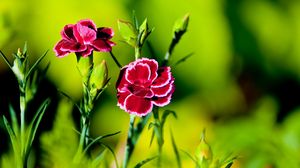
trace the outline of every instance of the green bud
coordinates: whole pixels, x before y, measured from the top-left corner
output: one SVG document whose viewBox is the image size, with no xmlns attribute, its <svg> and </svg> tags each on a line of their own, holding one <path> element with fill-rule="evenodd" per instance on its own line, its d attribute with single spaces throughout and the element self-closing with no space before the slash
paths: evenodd
<svg viewBox="0 0 300 168">
<path fill-rule="evenodd" d="M 104 87 L 107 82 L 108 78 L 108 70 L 107 65 L 105 60 L 104 60 L 98 65 L 94 66 L 94 67 L 91 74 L 89 82 L 90 93 L 95 96 L 97 95 L 99 90 L 100 90 Z"/>
<path fill-rule="evenodd" d="M 136 46 L 137 32 L 133 25 L 132 24 L 132 23 L 126 21 L 118 20 L 118 25 L 119 31 L 122 37 L 125 41 L 127 43 L 131 46 L 134 47 Z"/>
<path fill-rule="evenodd" d="M 152 32 L 152 28 L 150 31 L 149 28 L 148 24 L 147 19 L 145 19 L 141 26 L 139 28 L 139 44 L 141 47 L 144 43 L 149 34 Z"/>
<path fill-rule="evenodd" d="M 174 25 L 173 30 L 174 33 L 181 33 L 179 34 L 186 32 L 188 26 L 189 20 L 189 14 L 186 14 L 184 17 L 177 20 Z"/>
<path fill-rule="evenodd" d="M 20 82 L 24 82 L 26 74 L 27 60 L 27 55 L 26 51 L 24 54 L 24 52 L 22 53 L 20 48 L 18 49 L 16 54 L 14 54 L 15 58 L 14 62 L 13 63 L 12 70 L 17 78 L 18 81 Z"/>
<path fill-rule="evenodd" d="M 87 84 L 87 82 L 89 78 L 91 71 L 93 67 L 93 56 L 91 55 L 92 56 L 85 57 L 77 56 L 77 68 L 82 78 L 84 83 Z"/>
<path fill-rule="evenodd" d="M 210 145 L 206 142 L 205 137 L 205 131 L 203 131 L 202 134 L 199 145 L 198 146 L 195 153 L 198 162 L 201 167 L 207 167 L 210 162 L 211 162 L 212 158 L 212 153 Z M 204 166 L 201 166 L 202 165 Z"/>
</svg>

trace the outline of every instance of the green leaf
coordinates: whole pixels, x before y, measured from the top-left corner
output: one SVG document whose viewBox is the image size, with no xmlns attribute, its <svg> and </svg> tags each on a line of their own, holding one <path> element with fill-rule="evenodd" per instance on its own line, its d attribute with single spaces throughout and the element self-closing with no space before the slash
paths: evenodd
<svg viewBox="0 0 300 168">
<path fill-rule="evenodd" d="M 181 161 L 178 149 L 176 145 L 175 140 L 171 129 L 170 131 L 171 137 L 172 145 L 176 158 L 178 168 L 179 168 L 183 167 L 181 165 Z"/>
<path fill-rule="evenodd" d="M 27 147 L 27 151 L 28 153 L 32 145 L 33 141 L 35 137 L 36 132 L 42 118 L 46 110 L 46 109 L 50 103 L 50 99 L 49 98 L 47 99 L 42 103 L 30 124 L 28 127 L 28 137 L 26 145 Z"/>
<path fill-rule="evenodd" d="M 193 55 L 195 54 L 193 53 L 189 53 L 189 54 L 183 57 L 177 61 L 174 65 L 175 66 L 179 65 L 179 64 L 184 62 L 188 59 Z"/>
<path fill-rule="evenodd" d="M 137 31 L 131 23 L 126 21 L 118 20 L 118 27 L 121 35 L 125 41 L 125 42 L 129 44 L 130 46 L 135 47 L 136 45 L 137 33 L 138 35 Z"/>
<path fill-rule="evenodd" d="M 100 146 L 101 145 L 107 148 L 112 154 L 113 155 L 116 167 L 117 168 L 119 168 L 118 161 L 115 153 L 111 147 L 105 144 L 100 142 Z"/>
<path fill-rule="evenodd" d="M 25 81 L 28 79 L 31 74 L 37 67 L 37 66 L 43 59 L 47 54 L 49 50 L 48 50 L 40 57 L 39 58 L 33 65 L 28 72 L 25 77 Z"/>
<path fill-rule="evenodd" d="M 225 168 L 231 168 L 232 164 L 233 166 L 233 161 L 231 161 L 231 162 L 227 164 Z"/>
<path fill-rule="evenodd" d="M 9 108 L 10 116 L 11 116 L 12 128 L 16 136 L 17 139 L 19 137 L 18 133 L 19 135 L 19 126 L 15 111 L 12 106 L 13 105 L 9 104 Z"/>
<path fill-rule="evenodd" d="M 92 167 L 96 167 L 95 168 L 100 166 L 101 161 L 104 160 L 104 155 L 105 157 L 106 150 L 102 151 L 101 151 L 95 159 L 93 159 L 92 163 Z"/>
<path fill-rule="evenodd" d="M 103 136 L 99 136 L 92 141 L 93 142 L 90 142 L 84 150 L 83 153 L 86 153 L 90 147 L 99 141 L 105 138 L 113 136 L 120 133 L 120 131 L 118 131 L 118 132 L 110 134 L 105 135 Z"/>
<path fill-rule="evenodd" d="M 155 157 L 148 158 L 140 162 L 136 165 L 135 164 L 134 168 L 139 168 L 146 164 L 147 163 L 159 157 L 157 156 L 153 156 Z"/>
<path fill-rule="evenodd" d="M 161 125 L 163 127 L 168 116 L 171 114 L 177 119 L 177 116 L 175 111 L 169 110 L 165 110 L 162 116 Z"/>
<path fill-rule="evenodd" d="M 4 115 L 3 116 L 3 122 L 6 128 L 10 138 L 12 145 L 14 153 L 17 154 L 21 152 L 20 147 L 15 134 L 8 121 Z"/>
<path fill-rule="evenodd" d="M 1 50 L 0 49 L 0 54 L 4 60 L 7 65 L 8 65 L 11 70 L 12 70 L 12 66 L 9 62 L 7 58 Z"/>
<path fill-rule="evenodd" d="M 196 168 L 200 168 L 200 166 L 195 158 L 194 158 L 187 152 L 183 150 L 180 150 L 184 153 L 195 163 L 196 167 Z"/>
</svg>

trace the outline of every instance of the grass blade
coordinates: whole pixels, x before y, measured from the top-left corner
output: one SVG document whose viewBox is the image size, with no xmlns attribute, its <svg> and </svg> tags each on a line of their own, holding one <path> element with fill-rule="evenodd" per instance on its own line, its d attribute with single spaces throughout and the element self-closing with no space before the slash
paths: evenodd
<svg viewBox="0 0 300 168">
<path fill-rule="evenodd" d="M 119 168 L 118 161 L 115 153 L 111 147 L 103 143 L 101 143 L 99 144 L 107 148 L 112 154 L 113 155 L 116 167 L 117 168 Z"/>
<path fill-rule="evenodd" d="M 84 149 L 83 153 L 86 153 L 90 147 L 99 141 L 105 138 L 113 136 L 120 133 L 122 131 L 118 131 L 118 132 L 110 134 L 105 135 L 103 136 L 99 136 L 92 141 L 92 142 L 88 144 L 86 148 Z"/>
<path fill-rule="evenodd" d="M 175 140 L 171 129 L 170 131 L 171 137 L 172 145 L 176 158 L 178 168 L 181 168 L 182 166 L 180 157 L 178 149 L 176 145 Z"/>
<path fill-rule="evenodd" d="M 135 168 L 139 168 L 146 164 L 147 163 L 159 157 L 157 156 L 153 156 L 155 157 L 148 158 L 140 162 L 135 166 L 133 167 Z"/>
<path fill-rule="evenodd" d="M 165 110 L 163 114 L 161 122 L 161 126 L 163 127 L 168 116 L 171 114 L 177 119 L 177 116 L 175 111 L 169 110 Z"/>
<path fill-rule="evenodd" d="M 26 81 L 31 74 L 36 68 L 37 66 L 43 59 L 47 54 L 49 50 L 48 50 L 40 57 L 39 58 L 30 69 L 26 75 L 25 78 Z"/>
<path fill-rule="evenodd" d="M 12 66 L 5 55 L 4 54 L 0 49 L 0 54 L 4 60 L 11 70 L 12 70 Z"/>
<path fill-rule="evenodd" d="M 12 126 L 12 128 L 15 134 L 16 138 L 20 137 L 18 136 L 19 134 L 19 126 L 15 111 L 12 106 L 13 105 L 9 104 L 9 110 L 11 118 Z"/>
<path fill-rule="evenodd" d="M 176 62 L 173 66 L 175 66 L 179 65 L 179 64 L 184 62 L 188 59 L 193 55 L 195 54 L 193 53 L 189 53 L 189 54 L 183 57 Z"/>
</svg>

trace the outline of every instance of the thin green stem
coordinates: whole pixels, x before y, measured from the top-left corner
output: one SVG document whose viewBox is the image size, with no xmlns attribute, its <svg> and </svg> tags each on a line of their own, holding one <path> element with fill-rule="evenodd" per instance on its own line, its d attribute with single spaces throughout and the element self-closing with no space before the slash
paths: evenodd
<svg viewBox="0 0 300 168">
<path fill-rule="evenodd" d="M 110 54 L 116 64 L 119 68 L 122 68 L 122 66 L 118 61 L 117 59 L 112 52 L 111 50 L 110 53 Z"/>
<path fill-rule="evenodd" d="M 135 117 L 134 115 L 130 115 L 130 120 L 128 134 L 126 147 L 125 152 L 123 163 L 123 168 L 127 168 L 129 160 L 133 151 L 135 143 L 137 143 L 134 140 L 135 133 L 134 130 L 134 125 Z"/>
<path fill-rule="evenodd" d="M 76 154 L 73 161 L 75 164 L 79 164 L 81 160 L 83 155 L 83 151 L 85 146 L 84 143 L 85 145 L 85 140 L 88 129 L 88 125 L 84 123 L 83 124 L 81 131 L 79 143 L 79 146 L 78 146 Z M 85 122 L 87 121 L 82 121 Z"/>
<path fill-rule="evenodd" d="M 155 106 L 153 108 L 153 115 L 156 123 L 158 123 L 158 125 L 154 127 L 154 130 L 157 138 L 158 148 L 158 154 L 157 167 L 161 167 L 161 161 L 162 147 L 164 142 L 163 137 L 163 130 L 159 116 L 159 107 Z"/>
<path fill-rule="evenodd" d="M 139 59 L 141 56 L 141 47 L 137 46 L 135 48 L 135 60 Z"/>
<path fill-rule="evenodd" d="M 27 158 L 24 157 L 26 157 L 27 147 L 25 143 L 26 142 L 25 127 L 25 119 L 26 103 L 26 95 L 25 90 L 26 86 L 23 82 L 21 85 L 20 83 L 20 150 L 21 148 L 20 154 L 22 161 L 21 163 L 23 167 L 25 162 L 26 162 Z"/>
</svg>

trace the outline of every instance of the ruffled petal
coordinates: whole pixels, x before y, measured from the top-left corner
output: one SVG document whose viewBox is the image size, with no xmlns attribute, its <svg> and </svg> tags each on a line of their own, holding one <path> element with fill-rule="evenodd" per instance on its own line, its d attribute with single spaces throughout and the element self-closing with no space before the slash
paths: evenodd
<svg viewBox="0 0 300 168">
<path fill-rule="evenodd" d="M 152 86 L 152 88 L 160 87 L 164 86 L 168 84 L 172 78 L 171 72 L 170 71 L 170 67 L 163 67 L 159 68 L 157 72 L 158 72 L 158 74 L 157 78 L 153 81 Z"/>
<path fill-rule="evenodd" d="M 100 39 L 98 39 L 94 40 L 91 44 L 96 50 L 97 51 L 106 52 L 110 52 L 112 49 L 111 45 L 108 43 Z"/>
<path fill-rule="evenodd" d="M 89 28 L 95 30 L 93 31 L 97 31 L 96 25 L 92 20 L 88 19 L 83 19 L 85 20 L 81 20 L 76 23 L 79 24 L 83 26 L 85 26 Z"/>
<path fill-rule="evenodd" d="M 74 30 L 74 35 L 77 41 L 83 44 L 91 44 L 96 38 L 96 31 L 93 29 L 87 26 L 85 26 L 81 24 L 76 24 L 74 27 L 73 32 Z"/>
<path fill-rule="evenodd" d="M 162 87 L 152 88 L 151 87 L 152 92 L 153 90 L 154 96 L 160 97 L 164 97 L 166 96 L 172 91 L 173 87 L 172 85 L 173 85 L 174 80 L 170 80 L 172 81 L 168 84 Z"/>
<path fill-rule="evenodd" d="M 70 24 L 67 25 L 63 27 L 65 28 L 61 31 L 61 35 L 63 39 L 68 40 L 74 40 L 75 42 L 75 38 L 73 33 L 73 29 L 74 25 Z"/>
<path fill-rule="evenodd" d="M 157 106 L 162 107 L 168 105 L 170 103 L 172 95 L 175 90 L 175 86 L 176 85 L 172 84 L 171 90 L 167 96 L 163 97 L 153 97 L 152 99 L 152 103 Z"/>
<path fill-rule="evenodd" d="M 90 46 L 87 46 L 87 49 L 81 52 L 79 52 L 79 55 L 83 56 L 81 57 L 86 57 L 91 55 L 93 50 L 94 49 Z"/>
<path fill-rule="evenodd" d="M 67 51 L 61 50 L 62 46 L 65 44 L 66 40 L 62 39 L 64 40 L 61 40 L 57 43 L 53 49 L 56 55 L 56 56 L 61 57 L 62 57 L 70 53 L 71 52 Z"/>
<path fill-rule="evenodd" d="M 65 40 L 66 41 L 62 44 L 61 49 L 62 51 L 77 52 L 81 52 L 86 50 L 87 48 L 87 46 L 81 44 L 76 42 Z"/>
<path fill-rule="evenodd" d="M 100 38 L 105 40 L 110 39 L 114 36 L 114 32 L 113 29 L 104 27 L 100 27 L 102 28 L 98 28 L 97 31 L 97 38 Z"/>
<path fill-rule="evenodd" d="M 124 103 L 125 107 L 125 111 L 129 112 L 130 114 L 134 114 L 140 116 L 144 116 L 151 112 L 153 107 L 153 106 L 152 102 L 148 99 L 142 98 L 131 94 L 126 98 Z"/>
<path fill-rule="evenodd" d="M 151 75 L 151 71 L 149 65 L 141 63 L 139 63 L 134 66 L 132 66 L 128 67 L 127 72 L 126 70 L 125 76 L 127 80 L 128 81 L 133 84 L 140 84 L 149 83 L 150 75 Z"/>
<path fill-rule="evenodd" d="M 143 58 L 139 60 L 139 62 L 149 65 L 151 72 L 151 74 L 150 79 L 152 83 L 153 81 L 153 80 L 157 78 L 158 74 L 157 73 L 158 68 L 158 64 L 156 60 L 153 59 Z"/>
<path fill-rule="evenodd" d="M 128 92 L 119 92 L 117 95 L 118 100 L 117 107 L 118 105 L 121 109 L 125 110 L 124 104 L 125 100 L 130 94 L 130 92 L 126 91 Z"/>
</svg>

